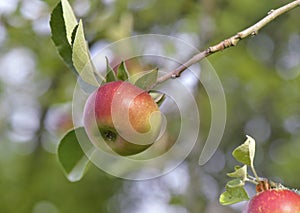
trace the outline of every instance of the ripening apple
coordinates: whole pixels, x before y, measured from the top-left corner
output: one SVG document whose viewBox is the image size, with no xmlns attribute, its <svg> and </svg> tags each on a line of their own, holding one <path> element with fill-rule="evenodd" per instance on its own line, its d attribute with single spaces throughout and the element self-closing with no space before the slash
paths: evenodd
<svg viewBox="0 0 300 213">
<path fill-rule="evenodd" d="M 120 81 L 115 81 L 104 84 L 100 87 L 88 97 L 85 105 L 83 118 L 84 126 L 89 137 L 93 144 L 109 152 L 112 150 L 120 155 L 132 155 L 142 152 L 153 144 L 159 135 L 161 126 L 161 115 L 158 106 L 149 94 L 145 91 L 128 82 Z"/>
<path fill-rule="evenodd" d="M 285 189 L 271 189 L 259 193 L 255 196 L 249 201 L 247 209 L 245 212 L 248 213 L 300 213 L 300 195 L 297 193 L 291 190 Z"/>
</svg>

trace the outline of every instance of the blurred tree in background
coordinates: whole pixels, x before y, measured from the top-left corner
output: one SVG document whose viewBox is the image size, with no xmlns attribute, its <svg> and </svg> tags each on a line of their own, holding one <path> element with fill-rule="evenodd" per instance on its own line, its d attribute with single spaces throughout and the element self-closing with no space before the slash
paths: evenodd
<svg viewBox="0 0 300 213">
<path fill-rule="evenodd" d="M 56 145 L 63 132 L 72 127 L 71 112 L 72 99 L 76 78 L 61 61 L 51 40 L 49 24 L 50 13 L 58 1 L 52 0 L 1 0 L 0 5 L 0 150 L 0 212 L 125 212 L 166 212 L 170 213 L 207 212 L 241 212 L 242 205 L 223 207 L 219 205 L 218 198 L 227 180 L 226 174 L 236 164 L 231 155 L 232 150 L 245 140 L 245 134 L 251 134 L 258 143 L 256 163 L 259 174 L 293 187 L 300 188 L 298 177 L 300 176 L 299 156 L 300 146 L 300 35 L 299 8 L 280 17 L 268 25 L 257 36 L 243 40 L 235 47 L 209 57 L 210 62 L 218 74 L 225 90 L 227 105 L 227 124 L 220 147 L 209 162 L 203 166 L 198 166 L 198 160 L 201 150 L 201 141 L 205 141 L 210 125 L 210 104 L 203 87 L 199 84 L 195 95 L 199 100 L 201 119 L 201 136 L 193 151 L 181 165 L 169 174 L 152 180 L 142 181 L 126 181 L 111 176 L 93 166 L 83 180 L 77 183 L 68 182 L 60 168 L 56 155 Z M 194 46 L 203 49 L 224 39 L 253 24 L 264 16 L 268 10 L 278 7 L 288 2 L 271 0 L 256 2 L 251 1 L 207 0 L 164 0 L 70 0 L 77 16 L 83 19 L 86 36 L 91 50 L 129 36 L 150 33 L 168 35 L 180 38 Z"/>
</svg>

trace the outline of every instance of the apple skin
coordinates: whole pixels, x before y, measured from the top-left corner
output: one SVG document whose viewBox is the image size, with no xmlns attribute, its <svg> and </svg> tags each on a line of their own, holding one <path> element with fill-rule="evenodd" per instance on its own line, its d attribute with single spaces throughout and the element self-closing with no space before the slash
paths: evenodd
<svg viewBox="0 0 300 213">
<path fill-rule="evenodd" d="M 157 138 L 160 132 L 161 122 L 161 115 L 158 106 L 147 92 L 139 88 L 128 82 L 118 81 L 113 81 L 105 84 L 101 86 L 88 97 L 85 105 L 83 119 L 85 129 L 92 143 L 108 152 L 114 151 L 114 152 L 124 156 L 136 154 L 142 152 L 153 144 Z"/>
<path fill-rule="evenodd" d="M 250 200 L 248 204 L 247 209 L 244 213 L 300 213 L 300 195 L 293 191 L 286 189 L 271 189 L 259 193 Z"/>
</svg>

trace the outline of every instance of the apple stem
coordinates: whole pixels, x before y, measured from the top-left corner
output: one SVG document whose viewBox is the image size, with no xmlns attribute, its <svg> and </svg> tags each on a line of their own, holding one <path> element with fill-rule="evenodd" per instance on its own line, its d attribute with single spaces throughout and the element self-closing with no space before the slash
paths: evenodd
<svg viewBox="0 0 300 213">
<path fill-rule="evenodd" d="M 255 185 L 259 184 L 258 183 L 252 176 L 251 179 L 247 178 L 244 180 L 246 181 L 254 184 Z"/>
<path fill-rule="evenodd" d="M 251 163 L 251 169 L 256 179 L 256 181 L 259 181 L 260 179 L 257 174 L 254 166 L 253 161 Z"/>
</svg>

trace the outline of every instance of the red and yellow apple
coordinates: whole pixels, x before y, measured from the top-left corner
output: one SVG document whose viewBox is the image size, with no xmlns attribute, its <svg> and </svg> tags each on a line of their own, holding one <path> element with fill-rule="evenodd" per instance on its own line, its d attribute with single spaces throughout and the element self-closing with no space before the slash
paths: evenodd
<svg viewBox="0 0 300 213">
<path fill-rule="evenodd" d="M 83 118 L 84 126 L 89 137 L 93 144 L 109 152 L 112 150 L 120 155 L 132 155 L 142 152 L 153 144 L 159 135 L 161 127 L 161 115 L 158 106 L 149 94 L 145 91 L 128 82 L 120 81 L 115 81 L 104 84 L 100 87 L 88 97 L 85 105 Z"/>
<path fill-rule="evenodd" d="M 300 195 L 297 193 L 291 190 L 285 189 L 271 189 L 260 192 L 249 201 L 247 208 L 246 213 L 300 213 Z"/>
</svg>

